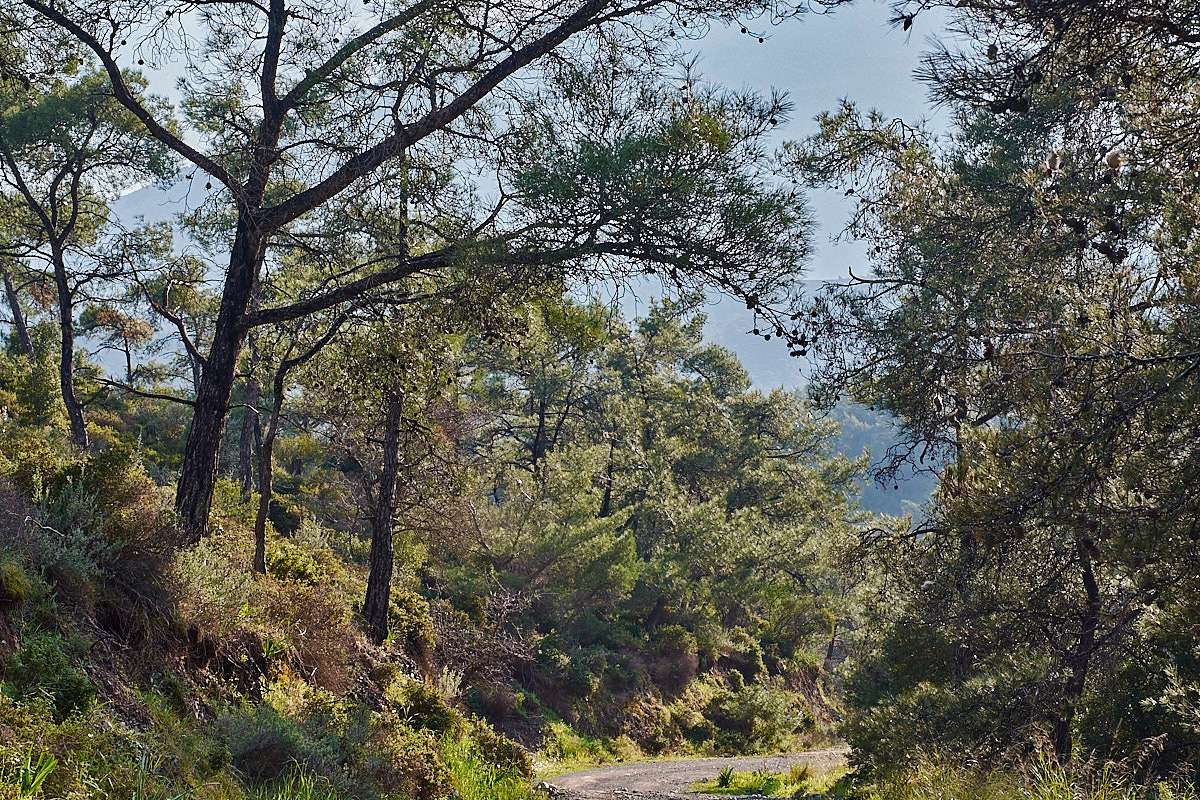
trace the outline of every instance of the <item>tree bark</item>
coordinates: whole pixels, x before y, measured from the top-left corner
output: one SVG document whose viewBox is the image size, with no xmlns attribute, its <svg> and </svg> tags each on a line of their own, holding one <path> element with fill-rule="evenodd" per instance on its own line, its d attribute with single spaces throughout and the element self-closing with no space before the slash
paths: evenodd
<svg viewBox="0 0 1200 800">
<path fill-rule="evenodd" d="M 260 495 L 255 522 L 255 549 L 253 565 L 253 571 L 259 574 L 265 574 L 266 524 L 271 500 L 273 496 L 273 447 L 278 429 L 283 399 L 283 374 L 278 372 L 274 384 L 274 395 L 266 432 L 263 438 L 259 454 L 259 477 L 258 486 Z"/>
<path fill-rule="evenodd" d="M 12 318 L 12 322 L 21 350 L 31 359 L 35 358 L 35 353 L 23 311 L 20 305 L 19 298 L 13 284 L 11 274 L 7 267 L 0 267 L 0 273 L 2 273 L 6 298 Z"/>
<path fill-rule="evenodd" d="M 239 357 L 245 336 L 245 318 L 262 255 L 262 236 L 244 213 L 239 221 L 210 351 L 196 395 L 191 425 L 184 451 L 175 504 L 186 539 L 194 544 L 207 534 L 209 513 L 213 496 L 220 448 Z"/>
<path fill-rule="evenodd" d="M 378 645 L 385 640 L 388 632 L 388 614 L 393 563 L 392 519 L 395 511 L 395 494 L 399 462 L 398 449 L 402 407 L 401 398 L 393 395 L 386 402 L 382 466 L 374 511 L 368 581 L 363 611 L 364 622 L 369 638 Z"/>
<path fill-rule="evenodd" d="M 606 518 L 612 514 L 612 504 L 614 475 L 615 443 L 610 439 L 610 447 L 605 472 L 603 493 L 599 515 L 600 518 Z"/>
<path fill-rule="evenodd" d="M 252 376 L 246 381 L 245 407 L 240 428 L 239 451 L 239 469 L 240 491 L 242 502 L 249 502 L 253 488 L 254 456 L 255 442 L 261 439 L 261 435 L 257 430 L 260 426 L 258 411 L 259 388 L 256 380 Z"/>
<path fill-rule="evenodd" d="M 60 332 L 60 352 L 59 367 L 60 389 L 70 426 L 72 442 L 81 449 L 86 449 L 89 443 L 83 411 L 74 390 L 74 340 L 73 298 L 67 280 L 67 272 L 63 254 L 59 247 L 53 246 L 52 253 Z"/>
<path fill-rule="evenodd" d="M 1085 594 L 1085 604 L 1080 619 L 1080 629 L 1076 644 L 1067 660 L 1068 675 L 1063 688 L 1064 705 L 1053 729 L 1053 744 L 1056 756 L 1060 762 L 1069 761 L 1072 753 L 1072 731 L 1077 708 L 1085 688 L 1092 655 L 1095 646 L 1100 613 L 1100 594 L 1089 550 L 1091 543 L 1079 538 L 1076 545 L 1081 568 L 1081 578 Z"/>
</svg>

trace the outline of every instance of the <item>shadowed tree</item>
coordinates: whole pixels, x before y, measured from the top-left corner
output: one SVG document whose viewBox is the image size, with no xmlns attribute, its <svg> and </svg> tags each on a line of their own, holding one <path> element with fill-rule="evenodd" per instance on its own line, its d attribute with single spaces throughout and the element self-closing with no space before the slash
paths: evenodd
<svg viewBox="0 0 1200 800">
<path fill-rule="evenodd" d="M 954 116 L 949 138 L 845 106 L 822 117 L 820 133 L 791 152 L 811 184 L 842 190 L 857 201 L 846 232 L 868 244 L 872 270 L 826 287 L 805 317 L 821 359 L 816 385 L 831 399 L 844 392 L 897 415 L 907 439 L 882 466 L 938 470 L 943 481 L 926 518 L 910 533 L 865 538 L 862 551 L 890 581 L 879 607 L 885 630 L 864 681 L 861 725 L 851 737 L 861 758 L 880 767 L 903 762 L 916 748 L 936 746 L 993 757 L 1040 731 L 1065 763 L 1078 741 L 1108 757 L 1123 758 L 1157 735 L 1166 738 L 1162 769 L 1196 759 L 1196 746 L 1127 695 L 1126 675 L 1140 669 L 1150 697 L 1176 679 L 1160 665 L 1186 660 L 1177 638 L 1194 594 L 1200 512 L 1192 486 L 1200 472 L 1196 383 L 1200 360 L 1196 278 L 1196 112 L 1194 86 L 1200 67 L 1189 4 L 1047 2 L 1034 4 L 966 1 L 953 14 L 950 25 L 966 34 L 929 55 L 922 75 Z"/>
</svg>

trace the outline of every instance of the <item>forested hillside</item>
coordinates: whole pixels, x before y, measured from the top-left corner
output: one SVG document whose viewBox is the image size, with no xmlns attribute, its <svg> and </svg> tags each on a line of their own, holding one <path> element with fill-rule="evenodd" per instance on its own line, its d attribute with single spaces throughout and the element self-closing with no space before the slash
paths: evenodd
<svg viewBox="0 0 1200 800">
<path fill-rule="evenodd" d="M 383 791 L 391 780 L 427 793 L 454 776 L 414 771 L 438 735 L 453 734 L 450 768 L 473 771 L 493 756 L 515 759 L 506 780 L 519 781 L 528 761 L 497 730 L 552 759 L 601 759 L 667 752 L 751 752 L 828 739 L 837 707 L 827 669 L 841 658 L 854 586 L 835 571 L 830 555 L 844 544 L 859 514 L 849 493 L 859 466 L 829 454 L 831 430 L 789 393 L 756 393 L 730 353 L 702 342 L 702 318 L 670 304 L 631 324 L 604 308 L 561 301 L 520 308 L 520 344 L 471 337 L 430 352 L 427 344 L 394 339 L 403 321 L 390 319 L 390 341 L 375 326 L 324 349 L 292 374 L 262 382 L 283 389 L 263 424 L 262 454 L 276 465 L 268 499 L 238 487 L 238 440 L 230 436 L 210 534 L 198 548 L 178 550 L 169 505 L 151 476 L 171 474 L 179 462 L 177 405 L 128 393 L 102 393 L 84 378 L 94 454 L 71 456 L 47 345 L 6 357 L 4 471 L 9 542 L 4 563 L 6 682 L 18 730 L 10 754 L 33 746 L 48 723 L 66 750 L 50 784 L 65 792 L 67 770 L 81 783 L 106 777 L 179 787 L 211 781 L 318 780 L 348 790 L 344 768 Z M 380 627 L 356 634 L 353 620 L 368 599 L 380 556 L 357 533 L 377 524 L 379 485 L 388 479 L 390 445 L 406 481 L 395 490 L 391 591 Z M 407 358 L 420 351 L 427 382 L 408 386 L 396 427 L 365 382 L 381 358 Z M 77 737 L 97 723 L 109 731 L 102 762 L 93 763 Z M 136 759 L 148 751 L 155 759 L 180 758 L 153 775 Z M 388 764 L 371 761 L 384 738 L 396 750 Z M 254 575 L 256 523 L 264 544 L 261 575 Z M 40 322 L 30 329 L 36 343 L 52 328 Z M 156 726 L 154 740 L 137 733 L 147 719 Z"/>
<path fill-rule="evenodd" d="M 920 72 L 941 115 L 937 128 L 841 103 L 799 137 L 780 135 L 796 111 L 784 91 L 728 90 L 701 77 L 688 49 L 720 25 L 753 43 L 846 2 L 587 0 L 580 2 L 305 0 L 4 0 L 0 5 L 0 274 L 4 285 L 0 388 L 0 799 L 520 800 L 561 794 L 540 779 L 600 763 L 680 757 L 724 768 L 680 792 L 866 800 L 1162 800 L 1195 797 L 1200 755 L 1200 344 L 1197 340 L 1200 6 L 1154 1 L 898 0 L 896 34 L 944 25 Z M 835 192 L 850 208 L 843 234 L 868 260 L 818 288 L 803 279 L 817 236 L 805 194 Z M 788 388 L 765 389 L 706 326 L 714 298 L 745 311 L 749 336 L 774 349 Z M 177 206 L 149 220 L 122 210 L 122 198 L 149 186 L 183 193 Z M 697 759 L 793 751 L 788 772 Z"/>
</svg>

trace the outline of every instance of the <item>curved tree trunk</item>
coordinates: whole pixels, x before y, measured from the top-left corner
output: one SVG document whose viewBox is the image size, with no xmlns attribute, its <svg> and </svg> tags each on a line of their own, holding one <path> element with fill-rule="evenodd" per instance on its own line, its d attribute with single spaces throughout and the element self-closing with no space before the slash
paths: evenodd
<svg viewBox="0 0 1200 800">
<path fill-rule="evenodd" d="M 86 449 L 89 443 L 83 411 L 74 390 L 74 347 L 75 343 L 72 294 L 68 284 L 66 267 L 62 251 L 55 246 L 52 253 L 57 299 L 57 304 L 60 332 L 60 351 L 59 368 L 60 388 L 71 431 L 72 442 L 81 449 Z"/>
<path fill-rule="evenodd" d="M 15 288 L 12 281 L 11 273 L 7 267 L 0 267 L 3 278 L 4 287 L 7 303 L 9 307 L 13 326 L 21 350 L 31 359 L 35 358 L 35 353 L 25 317 Z"/>
<path fill-rule="evenodd" d="M 388 632 L 388 614 L 393 563 L 392 519 L 395 511 L 395 493 L 399 464 L 398 450 L 402 405 L 400 397 L 392 396 L 386 402 L 383 448 L 383 459 L 374 512 L 368 581 L 363 611 L 364 622 L 369 638 L 377 644 L 384 642 Z"/>
</svg>

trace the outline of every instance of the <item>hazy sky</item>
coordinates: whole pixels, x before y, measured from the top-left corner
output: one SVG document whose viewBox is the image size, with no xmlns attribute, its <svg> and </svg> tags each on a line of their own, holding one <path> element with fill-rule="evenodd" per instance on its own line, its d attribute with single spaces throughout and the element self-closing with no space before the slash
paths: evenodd
<svg viewBox="0 0 1200 800">
<path fill-rule="evenodd" d="M 876 108 L 886 116 L 914 121 L 930 115 L 924 87 L 912 77 L 923 51 L 928 49 L 934 16 L 922 16 L 908 33 L 889 24 L 889 4 L 865 0 L 829 13 L 812 13 L 790 20 L 771 30 L 764 44 L 734 28 L 716 30 L 697 47 L 702 74 L 713 82 L 732 87 L 767 91 L 773 88 L 786 91 L 796 106 L 792 118 L 780 133 L 781 139 L 799 139 L 816 129 L 812 118 L 848 97 L 864 108 Z M 819 252 L 810 266 L 810 278 L 825 279 L 844 276 L 847 263 L 862 259 L 859 247 L 831 246 L 828 241 L 844 221 L 847 207 L 840 196 L 825 195 L 812 198 L 813 211 L 821 228 L 818 234 Z"/>
<path fill-rule="evenodd" d="M 708 80 L 734 88 L 748 88 L 765 91 L 775 88 L 787 91 L 796 106 L 792 118 L 780 131 L 780 140 L 801 138 L 815 130 L 814 117 L 847 98 L 866 108 L 875 108 L 887 116 L 914 121 L 932 116 L 924 86 L 912 78 L 923 51 L 928 50 L 931 37 L 941 33 L 933 14 L 920 17 L 912 30 L 906 33 L 890 25 L 888 4 L 867 0 L 831 13 L 805 15 L 774 28 L 762 45 L 753 37 L 742 35 L 737 28 L 717 30 L 697 46 L 701 72 Z M 786 347 L 777 341 L 767 342 L 747 334 L 752 325 L 749 313 L 738 303 L 723 300 L 709 310 L 708 335 L 712 340 L 735 350 L 758 385 L 794 387 L 802 383 L 801 362 L 787 357 Z M 866 271 L 864 248 L 857 244 L 830 241 L 844 223 L 849 206 L 839 193 L 820 193 L 809 198 L 817 223 L 816 252 L 806 271 L 809 279 L 826 280 L 844 277 L 849 266 L 861 273 Z"/>
</svg>

